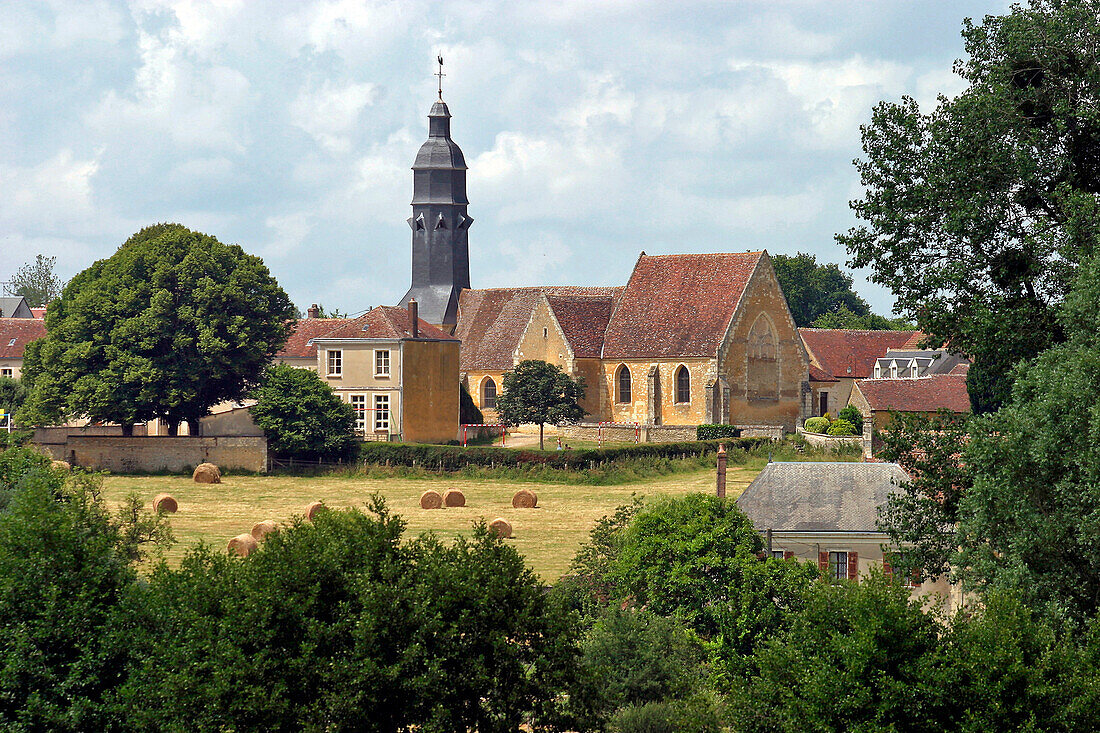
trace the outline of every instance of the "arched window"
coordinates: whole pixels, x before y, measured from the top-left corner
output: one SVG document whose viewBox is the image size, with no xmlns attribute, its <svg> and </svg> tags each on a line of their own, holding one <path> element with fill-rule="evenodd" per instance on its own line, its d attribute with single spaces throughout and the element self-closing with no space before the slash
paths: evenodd
<svg viewBox="0 0 1100 733">
<path fill-rule="evenodd" d="M 618 376 L 618 397 L 617 401 L 620 403 L 628 403 L 632 401 L 631 390 L 631 375 L 629 370 L 625 365 L 620 368 Z"/>
<path fill-rule="evenodd" d="M 748 336 L 747 351 L 747 396 L 749 400 L 779 400 L 779 382 L 780 366 L 778 358 L 778 341 L 769 317 L 762 312 L 754 322 Z"/>
<path fill-rule="evenodd" d="M 496 409 L 497 391 L 496 384 L 492 378 L 486 378 L 483 384 L 482 393 L 482 402 L 481 407 L 488 409 Z"/>
<path fill-rule="evenodd" d="M 686 366 L 681 366 L 676 373 L 676 403 L 690 403 L 691 399 L 690 382 L 690 374 Z"/>
</svg>

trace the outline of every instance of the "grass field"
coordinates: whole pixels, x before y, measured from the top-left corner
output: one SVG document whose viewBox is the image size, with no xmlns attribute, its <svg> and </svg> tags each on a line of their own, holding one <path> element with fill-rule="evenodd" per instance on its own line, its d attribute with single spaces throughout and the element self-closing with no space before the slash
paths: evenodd
<svg viewBox="0 0 1100 733">
<path fill-rule="evenodd" d="M 267 519 L 285 523 L 314 501 L 322 501 L 331 507 L 365 506 L 372 493 L 382 493 L 392 511 L 407 520 L 409 535 L 431 530 L 445 539 L 470 530 L 472 523 L 481 516 L 490 521 L 500 515 L 513 525 L 514 538 L 510 541 L 545 582 L 552 582 L 566 571 L 573 556 L 597 520 L 637 494 L 648 497 L 714 491 L 714 471 L 710 469 L 609 486 L 580 486 L 495 480 L 455 479 L 447 476 L 427 478 L 371 478 L 348 476 L 295 477 L 281 476 L 226 476 L 220 485 L 195 484 L 189 477 L 157 476 L 107 476 L 104 481 L 104 497 L 113 508 L 130 492 L 149 502 L 157 493 L 171 493 L 179 503 L 179 512 L 170 517 L 177 544 L 168 554 L 169 562 L 177 562 L 186 548 L 201 540 L 223 549 L 231 537 L 250 530 L 254 523 Z M 427 489 L 443 490 L 458 487 L 466 496 L 467 507 L 436 510 L 420 510 L 419 495 Z M 730 466 L 727 483 L 729 496 L 737 496 L 757 474 L 764 463 L 755 460 L 746 466 Z M 512 509 L 511 496 L 520 488 L 528 488 L 538 495 L 538 508 L 531 510 Z"/>
</svg>

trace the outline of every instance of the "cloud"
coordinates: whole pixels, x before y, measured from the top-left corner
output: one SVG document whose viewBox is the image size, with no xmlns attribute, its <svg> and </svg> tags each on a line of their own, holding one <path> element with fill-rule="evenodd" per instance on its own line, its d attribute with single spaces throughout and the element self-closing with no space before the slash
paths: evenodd
<svg viewBox="0 0 1100 733">
<path fill-rule="evenodd" d="M 67 227 L 81 228 L 82 222 L 95 215 L 92 180 L 100 166 L 96 159 L 77 159 L 71 149 L 63 149 L 51 158 L 31 167 L 22 167 L 0 164 L 0 226 L 50 232 L 65 231 Z"/>
<path fill-rule="evenodd" d="M 346 153 L 352 144 L 347 134 L 358 124 L 360 113 L 378 98 L 378 89 L 376 85 L 367 83 L 352 83 L 338 84 L 327 78 L 320 86 L 311 85 L 300 92 L 290 105 L 290 118 L 293 124 L 304 130 L 329 152 Z"/>
</svg>

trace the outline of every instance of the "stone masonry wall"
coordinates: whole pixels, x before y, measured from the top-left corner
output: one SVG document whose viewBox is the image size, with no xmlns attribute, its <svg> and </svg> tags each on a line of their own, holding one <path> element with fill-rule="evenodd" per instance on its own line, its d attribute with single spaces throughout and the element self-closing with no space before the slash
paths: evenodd
<svg viewBox="0 0 1100 733">
<path fill-rule="evenodd" d="M 44 445 L 54 459 L 68 461 L 76 466 L 119 473 L 146 472 L 185 472 L 204 462 L 213 463 L 224 469 L 264 472 L 268 470 L 267 440 L 263 437 L 128 437 L 71 435 L 65 443 Z"/>
</svg>

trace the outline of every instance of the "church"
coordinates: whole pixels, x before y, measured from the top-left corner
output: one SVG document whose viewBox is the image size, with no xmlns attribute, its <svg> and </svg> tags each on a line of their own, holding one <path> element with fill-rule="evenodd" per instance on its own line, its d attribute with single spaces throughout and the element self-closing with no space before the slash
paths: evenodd
<svg viewBox="0 0 1100 733">
<path fill-rule="evenodd" d="M 400 305 L 416 300 L 421 318 L 460 339 L 460 379 L 490 423 L 496 420 L 494 408 L 504 373 L 524 359 L 540 359 L 556 365 L 586 384 L 585 422 L 661 426 L 690 428 L 706 423 L 781 427 L 791 433 L 810 409 L 809 360 L 766 252 L 654 255 L 641 252 L 626 285 L 614 287 L 547 286 L 477 289 L 470 287 L 469 230 L 474 221 L 468 212 L 465 157 L 451 137 L 451 113 L 440 92 L 429 113 L 429 132 L 414 161 L 412 211 L 412 282 Z"/>
</svg>

